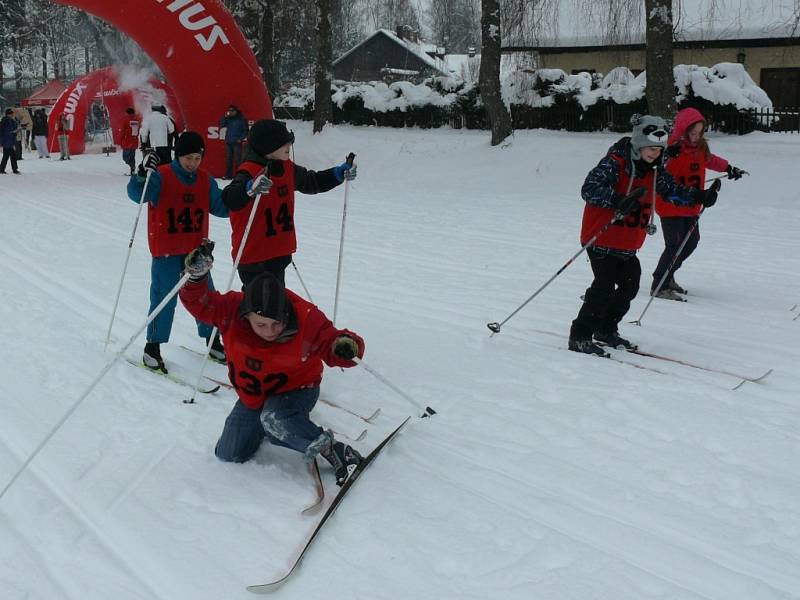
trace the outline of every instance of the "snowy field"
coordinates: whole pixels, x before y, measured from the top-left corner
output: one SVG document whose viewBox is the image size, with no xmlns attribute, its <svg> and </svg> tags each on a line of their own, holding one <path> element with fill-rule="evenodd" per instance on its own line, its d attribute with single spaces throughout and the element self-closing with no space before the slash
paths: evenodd
<svg viewBox="0 0 800 600">
<path fill-rule="evenodd" d="M 583 256 L 491 339 L 485 323 L 504 319 L 577 251 L 581 211 L 580 184 L 617 135 L 522 130 L 507 148 L 489 148 L 488 133 L 338 127 L 312 138 L 309 124 L 295 122 L 297 163 L 325 169 L 355 151 L 360 175 L 350 190 L 338 323 L 365 336 L 367 364 L 439 415 L 411 422 L 353 489 L 278 597 L 289 599 L 542 600 L 774 600 L 800 597 L 800 298 L 797 185 L 800 135 L 711 136 L 711 149 L 752 174 L 740 182 L 724 182 L 718 203 L 702 217 L 700 247 L 676 277 L 690 292 L 688 303 L 656 300 L 638 327 L 623 322 L 621 332 L 646 350 L 750 377 L 775 369 L 764 382 L 739 384 L 737 377 L 619 352 L 614 357 L 643 368 L 568 352 L 565 337 L 591 276 Z M 280 576 L 317 521 L 299 513 L 314 495 L 299 454 L 266 446 L 246 465 L 222 464 L 212 450 L 234 398 L 228 389 L 184 405 L 191 390 L 119 361 L 0 501 L 0 599 L 14 600 L 247 600 L 246 587 Z M 0 283 L 0 370 L 0 489 L 143 322 L 148 304 L 149 262 L 144 219 L 138 230 L 109 350 L 103 344 L 137 208 L 126 197 L 121 156 L 84 155 L 67 162 L 39 160 L 29 153 L 20 164 L 23 176 L 0 176 Z M 326 370 L 321 397 L 364 415 L 380 407 L 381 414 L 372 425 L 322 402 L 313 413 L 318 423 L 354 438 L 368 429 L 358 448 L 367 452 L 414 408 L 364 369 Z M 332 316 L 344 187 L 321 196 L 298 196 L 296 219 L 300 248 L 295 261 L 315 303 Z M 175 372 L 194 380 L 200 360 L 179 346 L 202 348 L 193 323 L 179 305 L 171 343 L 161 350 Z M 214 218 L 211 236 L 217 241 L 215 280 L 223 288 L 231 275 L 229 224 Z M 641 251 L 644 291 L 663 245 L 660 232 Z M 628 317 L 638 317 L 648 298 L 642 290 Z M 302 292 L 294 271 L 288 270 L 288 286 Z M 335 487 L 329 468 L 322 472 L 330 495 Z M 206 373 L 224 378 L 225 368 L 211 364 Z M 126 353 L 139 359 L 143 336 Z"/>
</svg>

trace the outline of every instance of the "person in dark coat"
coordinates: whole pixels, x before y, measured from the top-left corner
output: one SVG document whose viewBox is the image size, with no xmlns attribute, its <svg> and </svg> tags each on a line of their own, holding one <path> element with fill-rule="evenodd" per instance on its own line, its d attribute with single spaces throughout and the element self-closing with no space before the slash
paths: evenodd
<svg viewBox="0 0 800 600">
<path fill-rule="evenodd" d="M 0 163 L 0 174 L 5 174 L 7 165 L 10 159 L 13 174 L 19 174 L 15 145 L 17 141 L 18 123 L 14 116 L 14 109 L 8 108 L 0 122 L 0 145 L 2 145 L 2 160 Z"/>
<path fill-rule="evenodd" d="M 228 108 L 224 117 L 220 120 L 219 125 L 225 128 L 226 158 L 226 170 L 225 179 L 231 179 L 236 168 L 237 170 L 242 158 L 242 146 L 247 136 L 248 130 L 248 125 L 244 116 L 238 107 L 232 104 Z"/>
<path fill-rule="evenodd" d="M 36 110 L 32 118 L 32 134 L 34 137 L 34 142 L 40 158 L 50 158 L 48 143 L 48 118 L 45 109 L 41 108 Z"/>
</svg>

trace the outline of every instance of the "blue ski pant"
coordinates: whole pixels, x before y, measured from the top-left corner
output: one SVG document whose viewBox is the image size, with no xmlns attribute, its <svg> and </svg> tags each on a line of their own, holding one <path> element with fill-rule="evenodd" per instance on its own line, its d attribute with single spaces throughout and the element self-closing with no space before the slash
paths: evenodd
<svg viewBox="0 0 800 600">
<path fill-rule="evenodd" d="M 149 315 L 175 286 L 181 278 L 181 274 L 184 269 L 184 260 L 186 255 L 176 255 L 161 257 L 153 257 L 151 265 L 150 304 Z M 147 327 L 147 342 L 156 343 L 165 343 L 169 341 L 178 296 L 175 294 L 155 319 Z M 213 327 L 208 324 L 197 321 L 198 335 L 204 339 L 210 337 Z M 215 290 L 213 282 L 209 273 L 208 284 L 210 289 Z"/>
<path fill-rule="evenodd" d="M 311 443 L 323 434 L 323 429 L 311 421 L 309 416 L 318 399 L 320 391 L 319 387 L 297 389 L 269 397 L 261 409 L 248 408 L 238 399 L 227 419 L 215 449 L 215 455 L 220 459 L 227 462 L 246 462 L 255 454 L 265 437 L 272 444 L 285 447 L 304 453 Z"/>
</svg>

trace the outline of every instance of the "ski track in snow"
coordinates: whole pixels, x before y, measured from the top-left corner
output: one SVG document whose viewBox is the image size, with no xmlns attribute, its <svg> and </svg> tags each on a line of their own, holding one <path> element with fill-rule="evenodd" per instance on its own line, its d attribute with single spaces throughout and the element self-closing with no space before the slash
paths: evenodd
<svg viewBox="0 0 800 600">
<path fill-rule="evenodd" d="M 485 132 L 337 127 L 312 137 L 309 124 L 296 122 L 298 164 L 324 170 L 354 149 L 361 173 L 350 189 L 338 323 L 365 336 L 368 363 L 437 416 L 412 422 L 365 473 L 280 594 L 286 598 L 454 599 L 609 598 L 712 600 L 774 600 L 800 597 L 800 433 L 800 352 L 792 308 L 800 299 L 796 233 L 800 228 L 794 188 L 785 176 L 800 159 L 800 137 L 778 135 L 710 136 L 711 150 L 754 174 L 737 183 L 724 181 L 719 203 L 702 216 L 700 246 L 677 277 L 690 291 L 687 304 L 654 300 L 640 328 L 623 322 L 620 331 L 649 351 L 749 376 L 776 369 L 766 380 L 731 391 L 736 378 L 619 352 L 621 364 L 566 351 L 567 333 L 591 274 L 584 255 L 490 339 L 486 322 L 503 320 L 577 250 L 581 179 L 618 135 L 520 131 L 509 148 L 490 149 Z M 0 502 L 0 589 L 4 600 L 250 599 L 244 586 L 266 582 L 283 570 L 317 521 L 299 513 L 315 494 L 299 454 L 265 445 L 247 465 L 220 464 L 212 449 L 235 396 L 226 388 L 184 406 L 187 389 L 119 361 Z M 82 155 L 68 162 L 23 160 L 21 177 L 2 179 L 6 216 L 0 224 L 1 313 L 5 344 L 0 349 L 0 482 L 1 486 L 146 318 L 150 263 L 143 210 L 107 354 L 102 347 L 137 207 L 127 199 L 120 157 Z M 374 425 L 320 402 L 313 414 L 320 424 L 353 437 L 368 430 L 358 449 L 367 452 L 413 409 L 363 369 L 326 370 L 321 396 L 363 414 L 381 408 Z M 298 267 L 317 305 L 332 314 L 343 189 L 297 199 Z M 165 359 L 193 383 L 201 359 L 177 346 L 203 349 L 193 321 L 179 304 Z M 228 223 L 214 217 L 215 283 L 221 289 L 232 273 Z M 642 248 L 642 288 L 625 319 L 634 320 L 646 305 L 651 270 L 663 246 L 660 232 Z M 224 380 L 226 368 L 209 363 L 205 373 Z M 322 465 L 328 497 L 335 492 L 330 469 Z M 125 353 L 138 361 L 142 336 Z M 293 268 L 288 268 L 287 283 L 302 292 Z"/>
</svg>

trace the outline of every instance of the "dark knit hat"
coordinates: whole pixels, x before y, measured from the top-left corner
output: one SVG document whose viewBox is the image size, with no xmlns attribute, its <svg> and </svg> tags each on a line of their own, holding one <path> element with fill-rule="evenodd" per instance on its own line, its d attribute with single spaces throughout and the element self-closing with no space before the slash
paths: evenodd
<svg viewBox="0 0 800 600">
<path fill-rule="evenodd" d="M 294 134 L 288 130 L 285 123 L 272 119 L 265 119 L 258 121 L 251 126 L 248 138 L 248 145 L 255 153 L 261 156 L 265 156 L 273 152 L 288 143 L 294 143 Z"/>
<path fill-rule="evenodd" d="M 289 315 L 289 303 L 284 286 L 272 273 L 266 272 L 259 275 L 244 286 L 244 297 L 239 307 L 239 316 L 242 317 L 251 312 L 263 317 L 270 318 L 283 323 L 287 323 Z"/>
<path fill-rule="evenodd" d="M 184 156 L 189 154 L 198 153 L 203 154 L 205 147 L 203 138 L 197 133 L 193 131 L 185 131 L 179 136 L 175 146 L 175 153 L 176 157 Z"/>
</svg>

